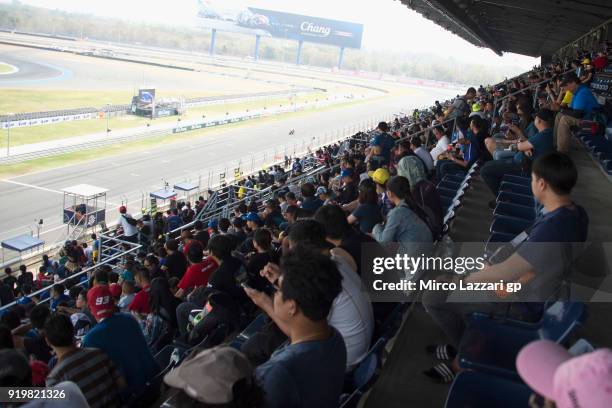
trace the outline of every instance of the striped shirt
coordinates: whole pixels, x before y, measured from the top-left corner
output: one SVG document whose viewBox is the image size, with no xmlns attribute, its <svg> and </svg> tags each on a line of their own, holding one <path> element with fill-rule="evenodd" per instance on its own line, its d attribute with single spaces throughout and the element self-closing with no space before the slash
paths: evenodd
<svg viewBox="0 0 612 408">
<path fill-rule="evenodd" d="M 102 407 L 120 407 L 119 392 L 119 384 L 120 374 L 116 367 L 106 354 L 101 350 L 93 348 L 78 348 L 64 356 L 55 366 L 48 376 L 46 382 L 46 387 L 51 387 L 63 381 L 72 381 L 78 385 L 88 402 L 91 408 Z"/>
</svg>

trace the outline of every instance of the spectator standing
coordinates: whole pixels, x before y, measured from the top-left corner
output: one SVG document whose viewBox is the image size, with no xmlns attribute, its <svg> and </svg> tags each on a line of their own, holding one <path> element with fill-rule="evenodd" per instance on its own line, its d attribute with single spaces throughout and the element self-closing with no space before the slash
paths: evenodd
<svg viewBox="0 0 612 408">
<path fill-rule="evenodd" d="M 17 287 L 19 291 L 23 294 L 24 290 L 27 291 L 27 289 L 31 290 L 33 288 L 34 278 L 33 273 L 28 271 L 27 270 L 26 265 L 22 264 L 19 266 L 20 274 L 17 278 Z"/>
<path fill-rule="evenodd" d="M 119 217 L 118 223 L 120 227 L 123 232 L 123 236 L 124 240 L 135 243 L 137 242 L 138 236 L 137 222 L 127 210 L 126 206 L 121 206 L 119 209 L 120 216 Z"/>
<path fill-rule="evenodd" d="M 6 276 L 3 279 L 3 283 L 9 287 L 13 292 L 15 291 L 18 280 L 13 276 L 13 272 L 11 268 L 7 266 L 4 270 Z"/>
</svg>

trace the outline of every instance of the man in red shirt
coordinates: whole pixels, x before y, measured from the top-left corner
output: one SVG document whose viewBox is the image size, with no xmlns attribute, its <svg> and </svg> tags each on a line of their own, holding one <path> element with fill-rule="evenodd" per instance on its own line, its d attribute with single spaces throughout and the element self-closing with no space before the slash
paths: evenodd
<svg viewBox="0 0 612 408">
<path fill-rule="evenodd" d="M 134 273 L 135 283 L 142 289 L 135 294 L 134 298 L 128 307 L 129 311 L 138 315 L 141 317 L 150 313 L 149 299 L 150 281 L 149 271 L 144 267 L 140 266 L 135 269 Z"/>
<path fill-rule="evenodd" d="M 192 241 L 187 257 L 190 265 L 187 269 L 184 275 L 177 286 L 179 288 L 174 296 L 181 298 L 190 290 L 194 288 L 207 285 L 211 274 L 217 269 L 219 265 L 214 258 L 210 256 L 203 260 L 203 247 L 196 241 Z"/>
</svg>

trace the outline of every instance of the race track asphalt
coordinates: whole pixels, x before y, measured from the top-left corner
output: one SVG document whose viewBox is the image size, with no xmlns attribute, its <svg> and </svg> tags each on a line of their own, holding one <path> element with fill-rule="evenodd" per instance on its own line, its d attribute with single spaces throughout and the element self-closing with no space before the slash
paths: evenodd
<svg viewBox="0 0 612 408">
<path fill-rule="evenodd" d="M 84 183 L 109 189 L 107 200 L 107 221 L 114 222 L 117 216 L 117 206 L 127 198 L 130 212 L 137 213 L 141 207 L 141 195 L 162 188 L 164 179 L 171 184 L 189 180 L 197 184 L 199 176 L 203 178 L 202 185 L 206 186 L 209 172 L 213 170 L 217 173 L 242 157 L 247 165 L 253 157 L 260 158 L 263 151 L 278 148 L 281 152 L 283 147 L 301 143 L 303 138 L 322 137 L 343 127 L 355 125 L 374 118 L 387 117 L 391 114 L 411 108 L 429 105 L 434 99 L 446 99 L 455 93 L 447 90 L 421 89 L 406 97 L 385 99 L 336 108 L 320 112 L 313 112 L 262 122 L 254 122 L 248 126 L 223 129 L 185 141 L 166 144 L 139 152 L 126 154 L 12 178 L 0 181 L 0 240 L 29 232 L 36 220 L 42 218 L 44 222 L 42 238 L 49 243 L 63 240 L 65 231 L 62 227 L 62 188 Z M 295 129 L 295 136 L 288 136 L 289 129 Z"/>
<path fill-rule="evenodd" d="M 16 85 L 25 81 L 35 81 L 48 80 L 66 75 L 69 71 L 47 64 L 36 63 L 30 60 L 15 57 L 10 51 L 0 48 L 0 61 L 17 67 L 19 70 L 11 74 L 5 75 L 0 75 L 0 86 Z"/>
</svg>

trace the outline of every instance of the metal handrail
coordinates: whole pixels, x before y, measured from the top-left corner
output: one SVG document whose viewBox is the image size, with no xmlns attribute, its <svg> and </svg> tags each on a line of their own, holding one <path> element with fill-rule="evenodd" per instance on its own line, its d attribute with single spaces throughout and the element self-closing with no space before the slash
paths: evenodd
<svg viewBox="0 0 612 408">
<path fill-rule="evenodd" d="M 62 284 L 74 280 L 75 277 L 78 277 L 93 271 L 100 266 L 107 264 L 128 254 L 138 250 L 143 246 L 141 245 L 126 241 L 120 240 L 116 238 L 100 235 L 100 247 L 98 250 L 98 262 L 94 265 L 84 269 L 57 282 L 53 284 Z M 118 253 L 102 260 L 101 255 L 103 251 L 102 245 L 103 239 L 117 241 L 120 245 L 126 244 L 133 247 L 128 250 Z M 50 290 L 53 285 L 48 285 L 48 286 L 26 295 L 25 297 L 30 298 L 44 293 Z M 18 304 L 16 300 L 6 305 L 0 306 L 0 312 Z M 40 303 L 48 302 L 51 298 L 48 298 L 41 301 Z"/>
<path fill-rule="evenodd" d="M 509 94 L 505 95 L 500 98 L 495 97 L 494 102 L 494 109 L 492 118 L 492 122 L 495 119 L 497 110 L 497 103 L 502 102 L 510 97 L 521 93 L 526 90 L 537 89 L 541 85 L 548 82 L 552 81 L 552 78 L 546 79 L 534 84 L 531 84 L 526 87 Z M 570 72 L 574 71 L 574 69 L 571 69 L 559 74 L 563 76 Z M 535 101 L 538 98 L 534 98 Z"/>
</svg>

